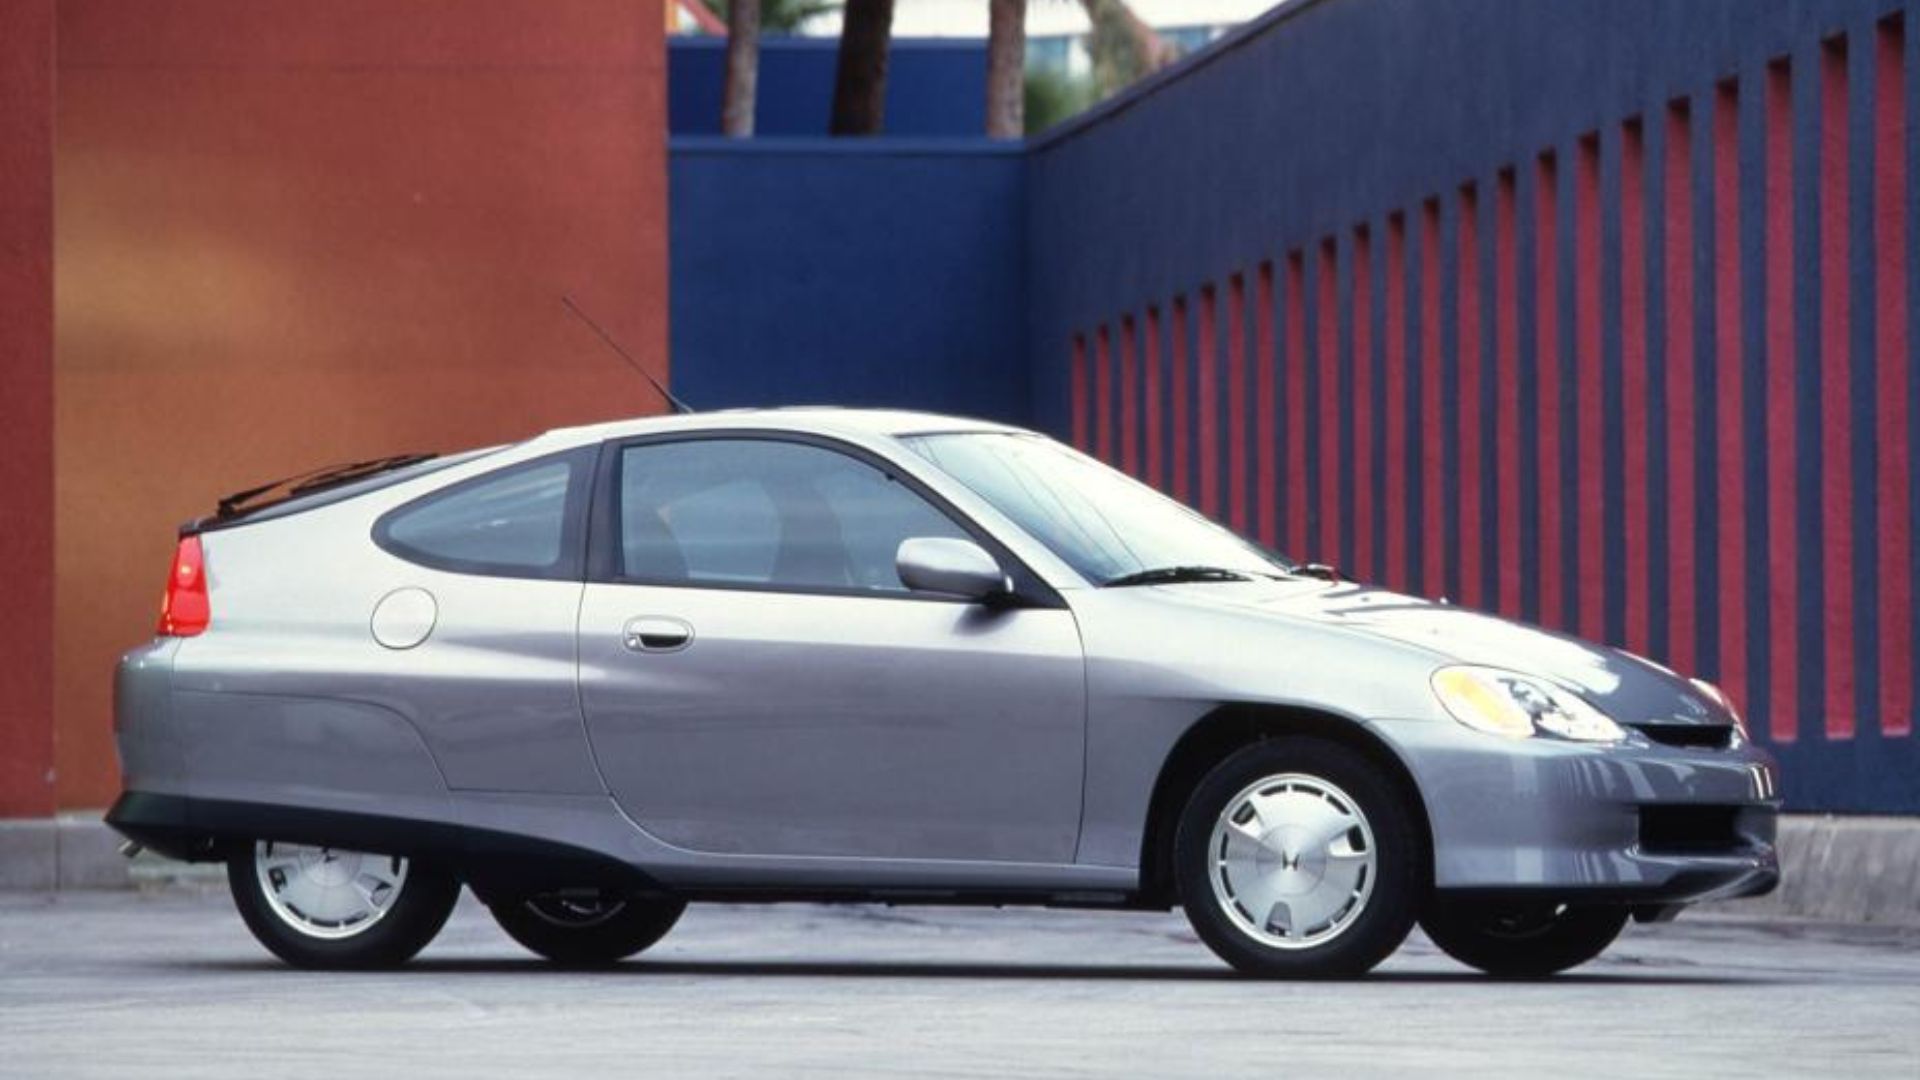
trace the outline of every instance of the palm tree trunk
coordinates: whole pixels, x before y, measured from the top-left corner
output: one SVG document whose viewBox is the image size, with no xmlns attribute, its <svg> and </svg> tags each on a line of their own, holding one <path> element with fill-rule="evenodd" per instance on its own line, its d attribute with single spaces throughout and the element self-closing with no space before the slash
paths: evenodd
<svg viewBox="0 0 1920 1080">
<path fill-rule="evenodd" d="M 1026 0 L 990 0 L 990 23 L 987 60 L 986 134 L 995 138 L 1019 138 L 1024 132 L 1024 26 Z"/>
<path fill-rule="evenodd" d="M 847 0 L 844 11 L 830 129 L 833 135 L 877 135 L 883 128 L 889 42 L 894 0 Z"/>
<path fill-rule="evenodd" d="M 722 117 L 722 134 L 735 137 L 748 137 L 754 133 L 761 12 L 761 0 L 731 0 L 727 7 L 728 37 Z"/>
</svg>

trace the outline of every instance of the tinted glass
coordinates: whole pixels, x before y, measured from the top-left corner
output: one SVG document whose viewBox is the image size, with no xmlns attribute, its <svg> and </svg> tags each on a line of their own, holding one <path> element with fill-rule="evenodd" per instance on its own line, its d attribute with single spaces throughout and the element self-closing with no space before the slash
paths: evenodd
<svg viewBox="0 0 1920 1080">
<path fill-rule="evenodd" d="M 926 501 L 879 470 L 851 456 L 812 445 L 777 441 L 726 439 L 643 445 L 624 449 L 621 464 L 621 542 L 624 576 L 637 581 L 903 593 L 894 560 L 901 541 L 917 537 L 966 537 L 963 531 Z"/>
<path fill-rule="evenodd" d="M 446 568 L 479 572 L 547 572 L 563 565 L 569 490 L 574 469 L 567 460 L 552 460 L 507 470 L 466 483 L 403 509 L 386 521 L 384 538 L 404 556 Z"/>
<path fill-rule="evenodd" d="M 987 433 L 925 435 L 906 440 L 912 447 L 983 498 L 1090 581 L 1103 583 L 1145 570 L 1178 566 L 1208 566 L 1255 574 L 1271 574 L 1289 569 L 1287 561 L 1106 465 L 1040 436 Z"/>
</svg>

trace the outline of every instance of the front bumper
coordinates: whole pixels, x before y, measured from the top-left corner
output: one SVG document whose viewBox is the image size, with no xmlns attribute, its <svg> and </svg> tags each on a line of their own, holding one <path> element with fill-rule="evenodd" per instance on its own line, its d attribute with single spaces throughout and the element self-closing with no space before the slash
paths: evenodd
<svg viewBox="0 0 1920 1080">
<path fill-rule="evenodd" d="M 1764 894 L 1778 885 L 1779 872 L 1774 843 L 1778 810 L 1776 765 L 1759 748 L 1689 749 L 1649 743 L 1604 747 L 1541 739 L 1508 741 L 1441 720 L 1377 721 L 1373 726 L 1398 749 L 1419 784 L 1433 833 L 1435 888 L 1451 895 L 1480 893 L 1665 906 Z"/>
</svg>

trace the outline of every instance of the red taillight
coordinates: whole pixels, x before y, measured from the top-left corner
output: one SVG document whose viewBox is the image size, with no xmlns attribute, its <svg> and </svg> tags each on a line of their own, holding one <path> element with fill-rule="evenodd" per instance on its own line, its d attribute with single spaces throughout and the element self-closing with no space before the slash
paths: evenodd
<svg viewBox="0 0 1920 1080">
<path fill-rule="evenodd" d="M 164 593 L 157 633 L 162 636 L 190 637 L 202 633 L 210 623 L 210 606 L 202 546 L 198 536 L 186 536 L 179 541 Z"/>
</svg>

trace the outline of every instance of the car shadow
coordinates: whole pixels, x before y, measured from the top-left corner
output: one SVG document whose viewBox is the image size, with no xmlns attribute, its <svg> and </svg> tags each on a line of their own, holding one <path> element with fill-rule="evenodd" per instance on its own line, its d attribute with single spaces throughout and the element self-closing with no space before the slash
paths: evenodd
<svg viewBox="0 0 1920 1080">
<path fill-rule="evenodd" d="M 615 978 L 658 977 L 1012 981 L 1059 981 L 1159 983 L 1248 981 L 1225 967 L 954 962 L 942 961 L 811 961 L 634 959 L 607 967 L 568 968 L 530 957 L 525 959 L 423 958 L 382 974 L 391 977 L 561 974 L 571 978 Z M 1376 971 L 1351 982 L 1375 985 L 1490 984 L 1534 984 L 1543 987 L 1575 985 L 1634 986 L 1746 986 L 1776 981 L 1749 976 L 1604 970 L 1568 973 L 1544 979 L 1501 979 L 1463 969 L 1458 971 Z M 183 961 L 158 964 L 169 969 L 235 973 L 286 969 L 280 962 L 264 957 L 256 961 Z"/>
</svg>

